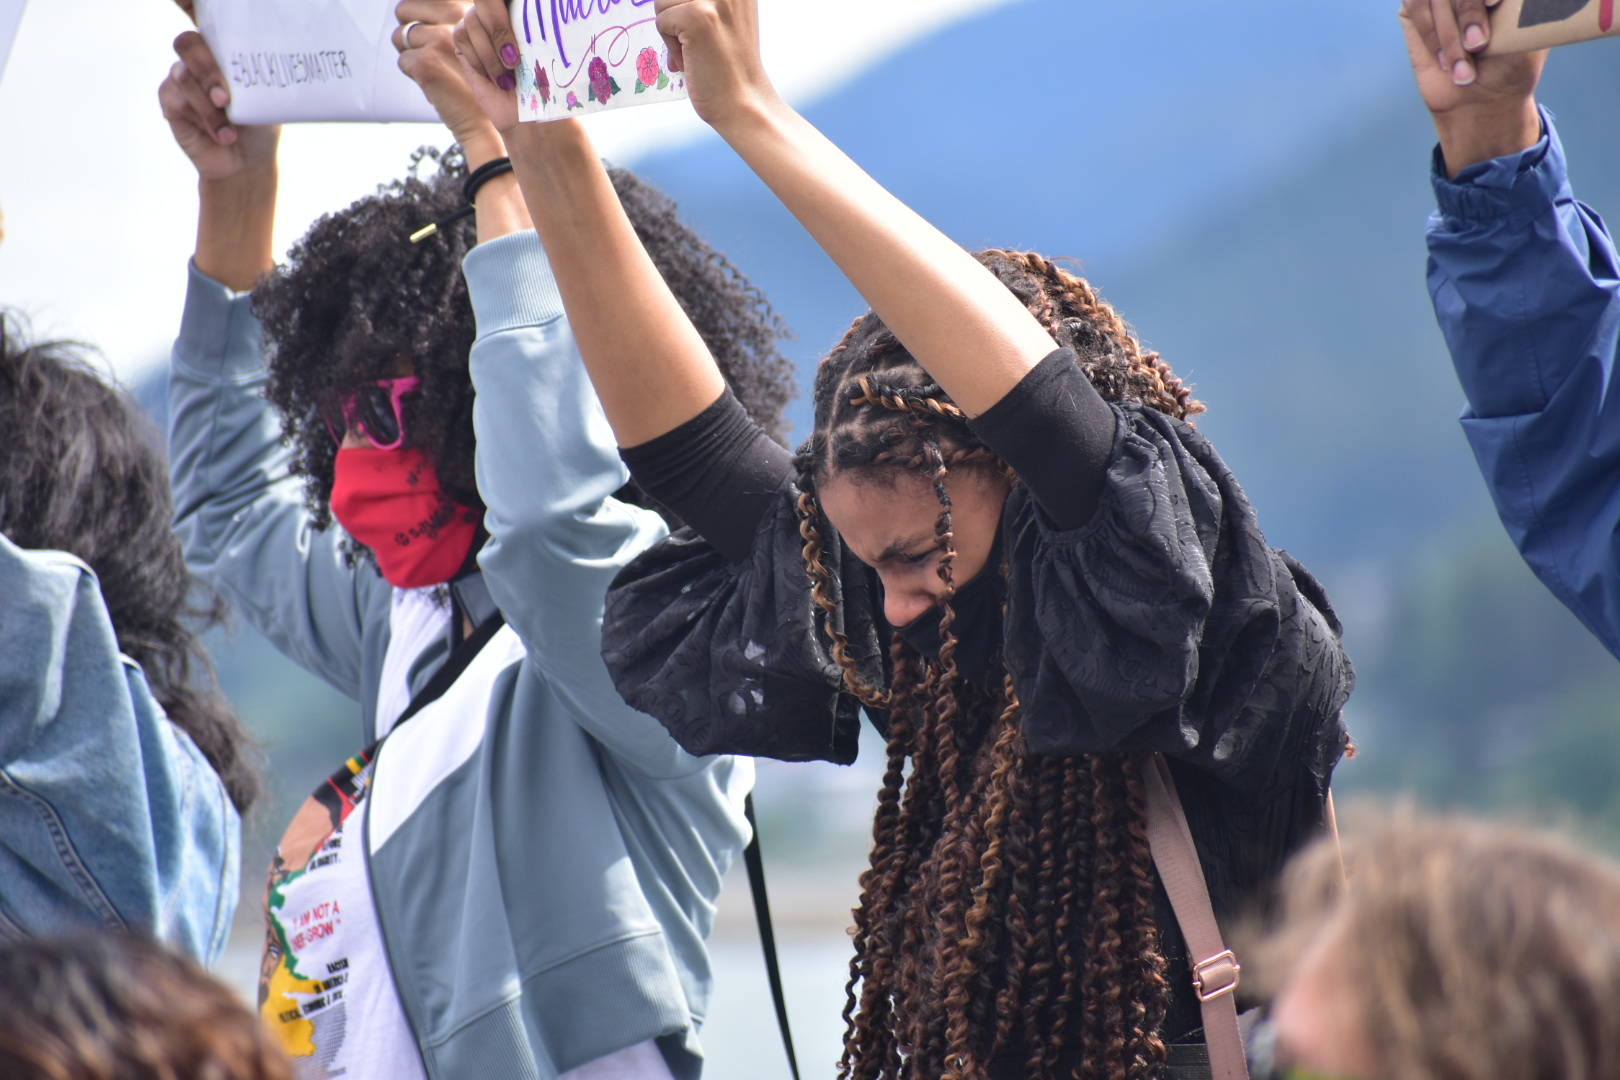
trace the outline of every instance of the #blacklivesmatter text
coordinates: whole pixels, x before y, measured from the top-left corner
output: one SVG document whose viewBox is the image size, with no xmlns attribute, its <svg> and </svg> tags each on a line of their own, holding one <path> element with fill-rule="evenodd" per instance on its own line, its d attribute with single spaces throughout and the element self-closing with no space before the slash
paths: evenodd
<svg viewBox="0 0 1620 1080">
<path fill-rule="evenodd" d="M 281 88 L 349 79 L 353 78 L 346 50 L 312 50 L 308 51 L 269 52 L 260 51 L 235 53 L 229 59 L 231 83 L 242 88 L 262 87 Z"/>
</svg>

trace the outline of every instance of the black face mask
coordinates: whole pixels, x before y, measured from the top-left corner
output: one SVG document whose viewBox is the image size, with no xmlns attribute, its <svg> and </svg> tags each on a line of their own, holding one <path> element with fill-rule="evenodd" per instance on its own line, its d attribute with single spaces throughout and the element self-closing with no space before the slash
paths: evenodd
<svg viewBox="0 0 1620 1080">
<path fill-rule="evenodd" d="M 1005 592 L 1001 569 L 1001 543 L 998 529 L 997 540 L 983 568 L 970 580 L 956 589 L 951 603 L 954 614 L 952 630 L 957 642 L 955 657 L 958 670 L 964 679 L 983 687 L 999 686 L 1001 678 L 1001 655 L 1003 643 L 1002 606 Z M 895 628 L 908 645 L 928 660 L 937 660 L 942 646 L 940 629 L 941 609 L 935 605 L 904 626 Z"/>
</svg>

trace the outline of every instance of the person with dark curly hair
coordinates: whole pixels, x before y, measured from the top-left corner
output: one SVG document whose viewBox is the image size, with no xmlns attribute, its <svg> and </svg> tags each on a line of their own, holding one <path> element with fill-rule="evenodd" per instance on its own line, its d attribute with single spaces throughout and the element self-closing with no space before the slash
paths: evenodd
<svg viewBox="0 0 1620 1080">
<path fill-rule="evenodd" d="M 102 933 L 0 944 L 0 1076 L 22 1080 L 294 1080 L 293 1068 L 258 1021 L 229 988 L 182 955 L 144 938 Z"/>
<path fill-rule="evenodd" d="M 89 927 L 150 933 L 208 963 L 222 951 L 237 902 L 240 819 L 260 791 L 247 738 L 217 688 L 196 634 L 222 614 L 219 602 L 201 607 L 171 522 L 170 492 L 158 435 L 133 399 L 92 370 L 83 347 L 66 342 L 29 343 L 20 318 L 0 311 L 0 429 L 6 437 L 0 464 L 0 938 Z"/>
<path fill-rule="evenodd" d="M 722 876 L 748 836 L 742 805 L 753 779 L 751 761 L 685 754 L 656 721 L 629 708 L 615 692 L 599 651 L 602 602 L 613 574 L 668 531 L 659 514 L 638 505 L 576 350 L 548 263 L 511 176 L 501 173 L 502 142 L 470 96 L 448 41 L 460 3 L 415 0 L 399 5 L 401 65 L 434 103 L 462 150 L 420 159 L 418 173 L 317 222 L 278 268 L 270 253 L 277 131 L 228 123 L 229 84 L 197 34 L 176 41 L 181 60 L 160 92 L 166 118 L 201 174 L 201 226 L 171 379 L 171 443 L 181 531 L 190 557 L 281 649 L 361 703 L 365 748 L 339 767 L 292 821 L 270 871 L 260 1012 L 307 1076 L 693 1077 L 702 1067 L 697 1032 L 711 985 L 705 945 Z M 618 191 L 695 321 L 766 428 L 777 431 L 788 387 L 777 322 L 756 290 L 677 221 L 672 203 L 628 174 L 617 173 Z"/>
<path fill-rule="evenodd" d="M 968 1080 L 1240 1076 L 1244 1064 L 1235 1008 L 1238 965 L 1225 947 L 1191 954 L 1180 925 L 1182 884 L 1202 869 L 1216 916 L 1230 916 L 1323 824 L 1330 775 L 1348 740 L 1340 714 L 1352 681 L 1337 622 L 1319 585 L 1296 561 L 1268 546 L 1245 495 L 1214 449 L 1187 422 L 1202 406 L 1087 283 L 1037 253 L 995 250 L 969 255 L 878 186 L 775 95 L 759 57 L 756 0 L 659 0 L 657 22 L 696 107 L 806 227 L 872 305 L 818 369 L 812 435 L 795 458 L 749 421 L 636 239 L 581 131 L 561 124 L 520 125 L 500 81 L 512 28 L 502 0 L 478 0 L 455 36 L 485 110 L 504 134 L 588 368 L 637 482 L 691 525 L 632 562 L 612 585 L 604 625 L 604 655 L 625 700 L 661 719 L 688 751 L 850 762 L 863 706 L 889 742 L 855 926 L 840 1077 Z M 1150 838 L 1177 788 L 1185 810 L 1180 863 Z M 633 317 L 602 317 L 604 296 L 636 294 Z M 1191 917 L 1185 938 L 1208 938 Z"/>
</svg>

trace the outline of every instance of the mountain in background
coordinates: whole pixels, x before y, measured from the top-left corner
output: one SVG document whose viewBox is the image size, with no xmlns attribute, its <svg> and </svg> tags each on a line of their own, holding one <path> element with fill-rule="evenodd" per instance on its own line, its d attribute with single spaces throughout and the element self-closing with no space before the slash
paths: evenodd
<svg viewBox="0 0 1620 1080">
<path fill-rule="evenodd" d="M 1361 679 L 1350 710 L 1363 758 L 1339 774 L 1349 789 L 1409 788 L 1440 802 L 1572 805 L 1620 838 L 1620 732 L 1613 730 L 1620 685 L 1618 665 L 1530 576 L 1502 534 L 1455 421 L 1462 398 L 1434 322 L 1423 280 L 1431 127 L 1413 89 L 1396 20 L 1383 4 L 1312 5 L 1308 18 L 1280 0 L 1236 0 L 1195 18 L 1158 7 L 1024 0 L 957 24 L 900 51 L 806 111 L 810 118 L 899 196 L 967 246 L 1026 247 L 1083 260 L 1083 270 L 1211 406 L 1199 422 L 1244 482 L 1275 545 L 1290 548 L 1322 577 L 1339 607 Z M 788 346 L 806 388 L 815 363 L 865 305 L 780 205 L 716 138 L 634 164 L 681 202 L 683 215 L 766 291 L 798 336 Z M 331 732 L 358 732 L 348 719 L 312 726 L 309 716 L 353 716 L 353 708 L 302 684 L 245 632 L 222 659 L 230 691 L 276 752 L 277 769 L 297 755 L 312 785 L 350 746 Z M 1543 98 L 1558 114 L 1580 195 L 1595 206 L 1620 214 L 1620 144 L 1611 105 L 1620 98 L 1620 46 L 1605 42 L 1563 50 L 1552 60 Z M 816 786 L 831 769 L 770 771 L 773 784 Z M 794 413 L 800 436 L 809 424 L 802 398 Z"/>
</svg>

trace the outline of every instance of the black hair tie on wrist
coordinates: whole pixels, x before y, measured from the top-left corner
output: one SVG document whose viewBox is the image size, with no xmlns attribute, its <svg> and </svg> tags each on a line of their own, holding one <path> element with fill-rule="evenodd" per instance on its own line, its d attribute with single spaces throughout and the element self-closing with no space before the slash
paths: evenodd
<svg viewBox="0 0 1620 1080">
<path fill-rule="evenodd" d="M 473 214 L 476 209 L 476 196 L 481 187 L 489 181 L 499 176 L 514 171 L 509 157 L 500 157 L 487 162 L 471 172 L 464 181 L 463 190 L 466 205 L 445 218 L 425 226 L 409 236 L 412 244 L 418 243 Z"/>
</svg>

